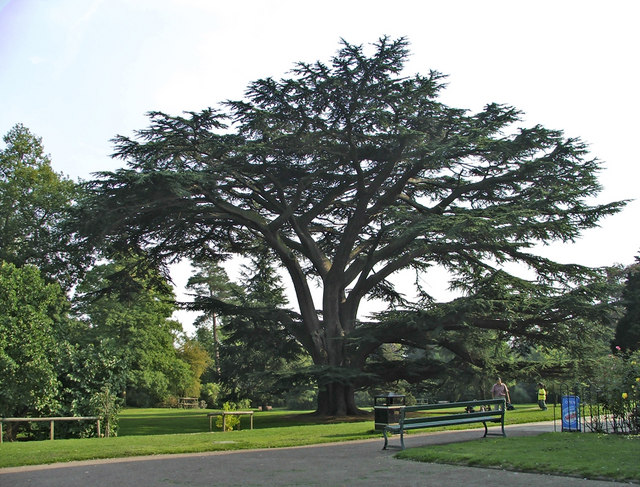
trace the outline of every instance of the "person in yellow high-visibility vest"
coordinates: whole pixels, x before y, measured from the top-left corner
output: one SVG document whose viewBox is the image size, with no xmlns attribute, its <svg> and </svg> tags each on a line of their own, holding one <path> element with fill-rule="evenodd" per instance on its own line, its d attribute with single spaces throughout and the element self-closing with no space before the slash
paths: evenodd
<svg viewBox="0 0 640 487">
<path fill-rule="evenodd" d="M 547 410 L 546 401 L 546 397 L 547 393 L 542 383 L 538 383 L 538 393 L 537 397 L 538 401 L 538 404 L 541 410 Z"/>
</svg>

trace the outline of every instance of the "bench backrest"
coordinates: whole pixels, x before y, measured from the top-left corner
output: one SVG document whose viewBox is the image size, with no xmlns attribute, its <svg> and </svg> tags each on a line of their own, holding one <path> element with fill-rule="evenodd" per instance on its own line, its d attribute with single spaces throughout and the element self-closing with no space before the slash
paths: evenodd
<svg viewBox="0 0 640 487">
<path fill-rule="evenodd" d="M 504 397 L 499 399 L 493 399 L 469 401 L 443 403 L 425 404 L 420 404 L 404 407 L 405 411 L 437 410 L 438 409 L 463 408 L 469 407 L 490 406 L 500 405 L 504 407 L 506 404 Z"/>
<path fill-rule="evenodd" d="M 494 399 L 446 403 L 432 404 L 420 404 L 401 408 L 400 423 L 405 424 L 431 422 L 454 419 L 462 414 L 466 417 L 485 417 L 489 416 L 499 418 L 504 417 L 506 403 L 504 399 Z M 439 414 L 431 416 L 427 416 L 415 417 L 414 413 L 426 411 L 430 411 L 448 409 L 456 409 L 458 408 L 463 410 L 459 412 L 448 414 Z M 475 407 L 486 406 L 491 407 L 497 405 L 501 408 L 497 410 L 466 412 L 466 407 Z"/>
</svg>

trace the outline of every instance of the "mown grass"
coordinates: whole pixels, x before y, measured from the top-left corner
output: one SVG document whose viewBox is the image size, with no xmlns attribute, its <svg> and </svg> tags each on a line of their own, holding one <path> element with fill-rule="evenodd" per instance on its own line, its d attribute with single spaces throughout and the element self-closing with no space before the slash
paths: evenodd
<svg viewBox="0 0 640 487">
<path fill-rule="evenodd" d="M 371 423 L 356 422 L 352 423 L 318 424 L 308 424 L 297 426 L 266 428 L 226 432 L 123 436 L 108 438 L 73 439 L 49 441 L 4 443 L 0 447 L 0 468 L 13 466 L 43 464 L 81 460 L 165 454 L 192 453 L 248 449 L 289 447 L 379 437 L 379 433 L 374 431 Z"/>
<path fill-rule="evenodd" d="M 207 413 L 216 412 L 212 410 L 189 409 L 126 409 L 120 414 L 118 432 L 118 436 L 170 434 L 199 433 L 208 431 L 209 425 Z M 267 412 L 254 412 L 254 428 L 259 429 L 279 427 L 299 426 L 306 424 L 322 424 L 336 422 L 312 415 L 310 411 L 275 410 Z M 239 416 L 241 429 L 250 429 L 250 418 L 246 416 Z M 215 426 L 215 416 L 213 422 L 214 431 L 221 430 Z M 363 417 L 360 421 L 367 421 L 369 417 Z"/>
<path fill-rule="evenodd" d="M 44 464 L 81 460 L 163 454 L 186 453 L 248 449 L 288 447 L 371 438 L 381 438 L 381 433 L 374 430 L 373 417 L 341 418 L 320 418 L 303 411 L 285 411 L 255 412 L 254 430 L 249 430 L 249 417 L 242 417 L 241 431 L 208 433 L 209 423 L 205 410 L 157 409 L 126 409 L 120 416 L 118 437 L 3 443 L 0 447 L 0 468 L 14 466 Z M 513 424 L 547 420 L 553 418 L 552 410 L 543 412 L 532 406 L 521 406 L 507 413 L 507 424 Z"/>
<path fill-rule="evenodd" d="M 397 454 L 398 458 L 425 462 L 484 467 L 490 467 L 525 472 L 539 472 L 572 476 L 584 478 L 640 482 L 640 438 L 628 436 L 572 433 L 547 433 L 537 436 L 529 437 L 486 439 L 460 443 L 408 449 Z"/>
<path fill-rule="evenodd" d="M 126 409 L 120 415 L 118 436 L 196 433 L 208 431 L 209 425 L 207 414 L 212 410 L 188 409 L 153 409 Z M 254 413 L 254 428 L 258 429 L 269 428 L 299 426 L 307 424 L 325 424 L 349 422 L 369 422 L 368 427 L 373 428 L 373 413 L 362 417 L 340 418 L 321 418 L 314 415 L 309 411 L 274 410 L 274 411 Z M 517 424 L 553 420 L 553 408 L 543 412 L 535 405 L 516 405 L 516 410 L 507 412 L 505 424 Z M 242 430 L 250 427 L 250 418 L 247 416 L 240 416 Z M 474 426 L 463 425 L 458 427 L 450 427 L 449 429 L 469 428 Z"/>
</svg>

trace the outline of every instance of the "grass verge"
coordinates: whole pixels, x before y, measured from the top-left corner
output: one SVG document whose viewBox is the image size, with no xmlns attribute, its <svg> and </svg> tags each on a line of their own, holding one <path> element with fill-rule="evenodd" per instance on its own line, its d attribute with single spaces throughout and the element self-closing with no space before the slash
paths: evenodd
<svg viewBox="0 0 640 487">
<path fill-rule="evenodd" d="M 397 458 L 426 462 L 483 467 L 493 467 L 507 470 L 576 476 L 581 478 L 640 482 L 640 438 L 628 436 L 570 433 L 546 433 L 538 436 L 528 437 L 474 440 L 469 442 L 408 449 L 397 454 Z"/>
<path fill-rule="evenodd" d="M 83 460 L 165 454 L 192 453 L 262 448 L 272 448 L 287 447 L 379 437 L 380 433 L 373 431 L 371 423 L 354 423 L 324 424 L 312 424 L 300 426 L 280 427 L 224 432 L 135 436 L 126 436 L 107 438 L 72 439 L 49 441 L 3 443 L 0 447 L 0 468 L 15 466 L 43 464 Z"/>
</svg>

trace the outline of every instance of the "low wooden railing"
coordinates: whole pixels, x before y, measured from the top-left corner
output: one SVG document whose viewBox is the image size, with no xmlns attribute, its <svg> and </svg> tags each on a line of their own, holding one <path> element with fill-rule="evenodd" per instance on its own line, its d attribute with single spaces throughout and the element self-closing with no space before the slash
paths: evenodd
<svg viewBox="0 0 640 487">
<path fill-rule="evenodd" d="M 0 443 L 3 443 L 3 423 L 18 422 L 50 422 L 50 440 L 54 440 L 54 423 L 57 421 L 97 421 L 97 436 L 100 438 L 101 434 L 100 417 L 50 417 L 34 418 L 30 417 L 20 418 L 0 418 Z"/>
</svg>

